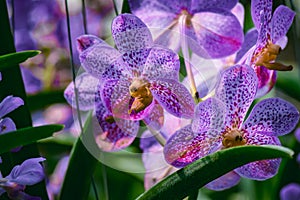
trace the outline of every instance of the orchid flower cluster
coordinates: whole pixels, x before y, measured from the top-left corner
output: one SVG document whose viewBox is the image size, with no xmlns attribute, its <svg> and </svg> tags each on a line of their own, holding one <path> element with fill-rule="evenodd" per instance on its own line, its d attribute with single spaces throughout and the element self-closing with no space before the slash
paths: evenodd
<svg viewBox="0 0 300 200">
<path fill-rule="evenodd" d="M 276 81 L 276 70 L 285 71 L 292 70 L 292 66 L 283 64 L 276 60 L 280 52 L 288 44 L 286 35 L 296 13 L 281 4 L 272 15 L 272 0 L 252 0 L 251 5 L 251 13 L 255 27 L 244 36 L 242 28 L 243 8 L 237 1 L 214 0 L 210 1 L 173 1 L 165 0 L 143 1 L 129 0 L 132 14 L 119 14 L 112 22 L 112 35 L 116 48 L 94 35 L 83 35 L 77 38 L 77 47 L 81 64 L 85 71 L 78 76 L 65 90 L 65 98 L 73 107 L 84 111 L 93 110 L 93 115 L 102 129 L 94 133 L 96 143 L 102 151 L 117 151 L 128 147 L 138 134 L 140 123 L 143 122 L 149 129 L 143 136 L 154 134 L 162 147 L 158 147 L 155 141 L 145 138 L 141 138 L 141 147 L 146 153 L 160 151 L 160 157 L 156 154 L 143 156 L 145 167 L 149 172 L 155 168 L 154 162 L 168 162 L 166 170 L 156 173 L 147 173 L 145 183 L 147 189 L 167 175 L 211 153 L 228 148 L 245 145 L 281 145 L 278 137 L 290 133 L 296 126 L 299 120 L 299 112 L 295 106 L 280 98 L 269 98 L 260 101 L 250 110 L 254 100 L 267 94 L 273 87 Z M 280 165 L 281 159 L 272 159 L 253 162 L 240 167 L 207 184 L 206 187 L 213 190 L 223 190 L 238 184 L 241 177 L 257 180 L 265 180 L 275 176 Z M 200 99 L 192 67 L 200 71 L 202 66 L 194 66 L 190 61 L 190 52 L 206 59 L 225 59 L 230 57 L 231 62 L 220 68 L 220 76 L 211 95 Z M 180 63 L 178 52 L 182 54 L 191 88 L 191 93 L 179 79 Z"/>
</svg>

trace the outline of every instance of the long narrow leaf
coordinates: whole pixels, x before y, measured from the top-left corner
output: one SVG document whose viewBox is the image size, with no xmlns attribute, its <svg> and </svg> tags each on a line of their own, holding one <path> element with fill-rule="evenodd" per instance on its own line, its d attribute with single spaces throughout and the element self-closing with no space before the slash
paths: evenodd
<svg viewBox="0 0 300 200">
<path fill-rule="evenodd" d="M 292 150 L 280 146 L 268 145 L 263 146 L 242 146 L 231 148 L 216 152 L 201 159 L 187 166 L 166 178 L 147 191 L 137 198 L 139 200 L 157 200 L 170 199 L 174 200 L 178 199 L 182 199 L 191 193 L 206 185 L 208 183 L 226 173 L 234 169 L 247 163 L 259 160 L 269 159 L 282 157 L 282 158 L 286 157 L 291 158 L 293 154 Z"/>
<path fill-rule="evenodd" d="M 0 154 L 7 152 L 12 149 L 21 146 L 33 143 L 41 139 L 47 138 L 52 136 L 54 132 L 56 132 L 62 130 L 64 126 L 62 125 L 54 124 L 52 125 L 48 125 L 35 127 L 31 127 L 19 129 L 16 131 L 11 132 L 0 135 Z"/>
<path fill-rule="evenodd" d="M 16 66 L 20 63 L 24 62 L 25 61 L 29 58 L 33 57 L 41 53 L 41 51 L 35 50 L 26 50 L 28 51 L 23 51 L 12 53 L 7 54 L 0 56 L 0 71 L 2 71 L 14 66 Z"/>
</svg>

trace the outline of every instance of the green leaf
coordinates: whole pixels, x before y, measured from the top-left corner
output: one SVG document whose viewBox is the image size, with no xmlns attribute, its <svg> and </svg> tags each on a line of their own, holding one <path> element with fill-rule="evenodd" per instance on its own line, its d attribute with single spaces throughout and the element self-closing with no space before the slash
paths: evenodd
<svg viewBox="0 0 300 200">
<path fill-rule="evenodd" d="M 288 95 L 300 101 L 300 82 L 298 76 L 298 74 L 293 71 L 289 72 L 278 72 L 278 76 L 277 81 L 275 85 L 276 88 Z"/>
<path fill-rule="evenodd" d="M 41 51 L 35 50 L 26 50 L 28 51 L 23 51 L 12 53 L 7 54 L 0 56 L 0 71 L 2 71 L 14 66 L 16 66 L 20 63 L 24 62 L 25 61 L 29 58 L 33 57 L 41 53 Z"/>
<path fill-rule="evenodd" d="M 83 132 L 81 133 L 81 137 L 78 138 L 71 152 L 69 164 L 66 173 L 62 187 L 60 197 L 61 200 L 78 199 L 87 199 L 90 188 L 91 179 L 98 162 L 98 160 L 86 149 L 85 145 L 82 141 L 84 137 L 92 137 L 92 118 L 90 114 L 85 124 Z M 89 141 L 94 141 L 93 139 Z"/>
<path fill-rule="evenodd" d="M 139 200 L 150 200 L 174 199 L 172 200 L 182 199 L 205 185 L 215 179 L 238 167 L 253 161 L 284 157 L 291 158 L 293 154 L 293 151 L 287 148 L 280 146 L 269 145 L 255 146 L 246 145 L 248 146 L 242 146 L 230 148 L 216 152 L 196 161 L 174 173 L 163 180 L 137 198 Z"/>
<path fill-rule="evenodd" d="M 0 135 L 0 154 L 7 152 L 14 148 L 36 142 L 38 140 L 53 136 L 54 131 L 55 132 L 62 130 L 64 126 L 62 125 L 54 124 L 52 125 L 48 125 L 35 127 L 31 127 L 19 129 L 15 131 L 3 134 Z"/>
<path fill-rule="evenodd" d="M 121 13 L 131 13 L 131 11 L 128 0 L 123 0 L 123 3 Z"/>
</svg>

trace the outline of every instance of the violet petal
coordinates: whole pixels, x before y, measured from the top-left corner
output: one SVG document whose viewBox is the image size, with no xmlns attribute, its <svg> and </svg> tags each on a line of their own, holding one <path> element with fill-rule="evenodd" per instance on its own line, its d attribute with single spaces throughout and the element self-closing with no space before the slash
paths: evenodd
<svg viewBox="0 0 300 200">
<path fill-rule="evenodd" d="M 252 0 L 251 3 L 251 14 L 253 22 L 256 28 L 259 30 L 260 25 L 261 21 L 261 11 L 265 9 L 267 16 L 268 14 L 271 19 L 272 11 L 272 0 Z"/>
<path fill-rule="evenodd" d="M 282 37 L 286 35 L 293 21 L 293 19 L 296 13 L 286 6 L 280 5 L 275 11 L 273 15 L 271 23 L 272 23 L 271 27 L 271 37 L 272 41 L 274 44 Z"/>
<path fill-rule="evenodd" d="M 200 0 L 196 1 L 192 1 L 191 7 L 192 13 L 194 13 L 204 11 L 208 9 L 214 8 L 218 8 L 228 10 L 230 10 L 237 4 L 238 0 L 208 0 L 210 1 L 204 0 Z"/>
<path fill-rule="evenodd" d="M 38 158 L 33 158 L 25 160 L 21 165 L 16 165 L 12 170 L 8 176 L 6 177 L 5 178 L 12 182 L 23 185 L 33 185 L 39 182 L 44 179 L 44 173 L 42 165 L 39 163 L 45 160 L 44 158 L 40 157 Z"/>
<path fill-rule="evenodd" d="M 152 47 L 153 43 L 151 34 L 149 30 L 145 24 L 137 17 L 135 15 L 129 14 L 121 14 L 114 19 L 112 25 L 112 35 L 119 51 L 122 53 L 133 50 L 138 50 Z"/>
<path fill-rule="evenodd" d="M 218 130 L 204 130 L 199 133 L 194 133 L 191 128 L 191 125 L 189 125 L 175 132 L 167 142 L 164 148 L 164 153 L 166 161 L 170 164 L 176 167 L 183 167 L 190 163 L 215 151 L 219 148 L 221 144 L 222 138 Z"/>
<path fill-rule="evenodd" d="M 156 130 L 160 130 L 164 123 L 164 112 L 162 107 L 157 103 L 154 106 L 154 107 L 148 116 L 146 116 L 143 120 L 147 125 Z"/>
<path fill-rule="evenodd" d="M 178 117 L 188 118 L 192 118 L 194 113 L 194 105 L 195 107 L 194 101 L 188 90 L 180 83 L 176 81 L 168 79 L 157 79 L 151 83 L 150 89 L 154 98 L 170 113 Z"/>
<path fill-rule="evenodd" d="M 97 89 L 97 86 L 100 80 L 96 78 L 87 73 L 83 73 L 76 77 L 75 81 L 76 85 L 78 102 L 79 109 L 84 111 L 93 109 L 94 107 L 95 97 L 95 93 Z M 77 108 L 76 103 L 75 91 L 73 82 L 71 82 L 67 87 L 64 92 L 64 96 L 67 101 L 73 108 Z"/>
<path fill-rule="evenodd" d="M 14 131 L 16 130 L 16 126 L 12 119 L 7 117 L 3 119 L 0 119 L 0 134 L 6 133 L 9 132 Z"/>
<path fill-rule="evenodd" d="M 205 185 L 205 187 L 211 190 L 220 191 L 230 188 L 238 184 L 240 180 L 240 176 L 236 173 L 233 171 L 231 171 L 224 175 Z"/>
<path fill-rule="evenodd" d="M 241 124 L 242 123 L 248 109 L 254 99 L 256 93 L 257 85 L 257 76 L 251 68 L 246 65 L 236 65 L 229 68 L 224 71 L 219 82 L 216 87 L 216 97 L 220 100 L 226 105 L 227 115 L 225 121 L 228 127 L 236 128 L 240 128 Z"/>
<path fill-rule="evenodd" d="M 7 96 L 5 99 L 4 98 L 0 104 L 0 118 L 1 118 L 7 114 L 18 108 L 20 106 L 24 105 L 24 101 L 19 97 Z"/>
<path fill-rule="evenodd" d="M 243 123 L 243 128 L 250 132 L 251 131 L 262 132 L 269 135 L 274 136 L 280 136 L 286 134 L 290 132 L 294 129 L 297 124 L 299 120 L 299 112 L 295 106 L 288 102 L 282 99 L 278 98 L 269 98 L 261 101 L 255 105 L 246 121 Z"/>
<path fill-rule="evenodd" d="M 280 192 L 280 199 L 283 200 L 299 200 L 300 198 L 300 185 L 297 183 L 291 183 L 287 185 L 282 188 Z"/>
<path fill-rule="evenodd" d="M 224 104 L 219 100 L 215 98 L 210 98 L 206 100 L 205 101 L 201 102 L 196 106 L 195 111 L 194 119 L 192 123 L 192 130 L 195 132 L 202 132 L 203 130 L 212 129 L 220 130 L 221 131 L 224 127 L 224 121 L 226 113 L 226 108 Z"/>
</svg>

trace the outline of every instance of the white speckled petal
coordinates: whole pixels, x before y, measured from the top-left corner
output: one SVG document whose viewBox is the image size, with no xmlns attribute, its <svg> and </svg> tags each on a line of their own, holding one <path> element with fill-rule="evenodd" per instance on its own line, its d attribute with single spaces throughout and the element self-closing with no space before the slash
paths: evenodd
<svg viewBox="0 0 300 200">
<path fill-rule="evenodd" d="M 118 49 L 121 53 L 124 53 L 128 51 L 144 49 L 144 48 L 148 48 L 152 47 L 153 43 L 152 37 L 150 32 L 146 25 L 137 17 L 135 15 L 129 14 L 121 14 L 114 19 L 112 25 L 112 35 L 114 39 L 116 45 Z"/>
<path fill-rule="evenodd" d="M 240 128 L 241 124 L 242 123 L 248 109 L 254 99 L 256 93 L 257 87 L 257 76 L 251 68 L 246 65 L 236 65 L 229 68 L 224 71 L 219 82 L 216 87 L 216 93 L 215 97 L 222 101 L 226 105 L 227 114 L 225 119 L 226 125 L 230 128 Z"/>
<path fill-rule="evenodd" d="M 96 78 L 87 73 L 83 73 L 76 77 L 75 81 L 77 90 L 78 98 L 78 103 L 79 109 L 84 111 L 93 109 L 94 108 L 95 98 L 95 94 L 99 80 Z M 77 108 L 75 95 L 74 84 L 72 81 L 67 87 L 64 92 L 64 96 L 67 101 L 72 107 Z"/>
<path fill-rule="evenodd" d="M 294 129 L 297 124 L 299 120 L 299 112 L 295 106 L 288 102 L 279 98 L 268 98 L 270 99 L 265 99 L 256 104 L 252 110 L 248 118 L 243 125 L 243 129 L 245 129 L 248 131 L 263 132 L 270 135 L 275 136 L 280 136 L 286 134 L 290 132 Z"/>
</svg>

